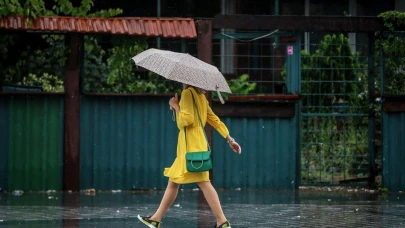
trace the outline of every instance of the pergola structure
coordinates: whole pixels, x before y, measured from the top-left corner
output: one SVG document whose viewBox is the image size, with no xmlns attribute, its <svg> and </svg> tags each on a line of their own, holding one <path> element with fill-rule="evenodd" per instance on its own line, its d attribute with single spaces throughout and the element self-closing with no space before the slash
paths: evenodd
<svg viewBox="0 0 405 228">
<path fill-rule="evenodd" d="M 82 36 L 88 34 L 110 34 L 135 36 L 158 37 L 172 38 L 195 39 L 197 36 L 194 20 L 189 18 L 94 18 L 68 17 L 39 17 L 35 20 L 29 19 L 30 23 L 26 24 L 26 18 L 10 16 L 9 18 L 0 18 L 0 31 L 12 32 L 26 32 L 33 31 L 41 33 L 54 33 L 66 36 L 66 44 L 70 46 L 71 51 L 68 57 L 64 71 L 64 84 L 65 88 L 64 97 L 64 153 L 63 158 L 64 162 L 63 179 L 63 189 L 76 191 L 80 190 L 80 133 L 80 97 L 81 93 L 80 88 L 80 72 L 82 67 L 80 61 L 83 52 L 81 42 L 83 42 Z"/>
</svg>

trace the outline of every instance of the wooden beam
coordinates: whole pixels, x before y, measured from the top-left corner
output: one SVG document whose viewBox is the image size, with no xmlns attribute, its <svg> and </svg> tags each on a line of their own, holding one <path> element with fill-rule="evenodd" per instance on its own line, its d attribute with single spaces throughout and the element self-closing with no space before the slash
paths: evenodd
<svg viewBox="0 0 405 228">
<path fill-rule="evenodd" d="M 385 101 L 384 104 L 384 111 L 387 112 L 405 112 L 405 101 Z"/>
<path fill-rule="evenodd" d="M 296 115 L 295 108 L 295 101 L 280 101 L 276 102 L 268 101 L 228 101 L 225 107 L 218 102 L 213 103 L 212 108 L 217 115 L 221 117 L 243 117 L 281 118 L 292 118 Z"/>
<path fill-rule="evenodd" d="M 235 29 L 258 30 L 267 30 L 272 31 L 278 29 L 281 31 L 311 31 L 334 32 L 369 32 L 386 30 L 381 19 L 376 17 L 347 17 L 339 16 L 341 17 L 333 16 L 278 16 L 256 15 L 216 15 L 213 20 L 213 29 Z"/>
<path fill-rule="evenodd" d="M 80 191 L 80 155 L 79 150 L 80 146 L 79 141 L 79 124 L 80 116 L 79 112 L 80 106 L 80 68 L 79 47 L 80 39 L 79 34 L 68 34 L 66 37 L 66 44 L 70 46 L 71 51 L 68 57 L 64 73 L 65 96 L 64 103 L 64 171 L 63 176 L 64 190 Z"/>
</svg>

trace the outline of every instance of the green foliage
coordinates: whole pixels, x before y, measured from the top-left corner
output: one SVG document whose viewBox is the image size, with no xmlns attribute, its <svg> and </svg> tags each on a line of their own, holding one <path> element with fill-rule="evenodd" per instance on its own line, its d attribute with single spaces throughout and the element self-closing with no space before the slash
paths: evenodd
<svg viewBox="0 0 405 228">
<path fill-rule="evenodd" d="M 100 37 L 96 36 L 84 36 L 84 65 L 82 69 L 84 72 L 83 76 L 84 78 L 84 91 L 89 92 L 102 92 L 108 87 L 106 73 L 108 68 L 105 59 L 107 54 L 105 50 L 101 47 L 100 42 Z"/>
<path fill-rule="evenodd" d="M 47 15 L 47 11 L 45 7 L 45 4 L 43 0 L 28 0 L 24 1 L 14 0 L 0 0 L 0 17 L 15 16 L 15 15 L 20 16 L 24 16 L 28 18 L 35 18 L 40 15 Z"/>
<path fill-rule="evenodd" d="M 153 72 L 149 72 L 148 75 L 148 80 L 149 82 L 153 82 L 154 85 L 152 93 L 160 93 L 164 94 L 171 93 L 176 93 L 181 94 L 182 89 L 182 85 L 181 83 L 165 79 L 161 76 Z"/>
<path fill-rule="evenodd" d="M 363 177 L 368 171 L 368 134 L 367 127 L 362 126 L 359 120 L 354 118 L 338 118 L 332 117 L 327 119 L 323 118 L 312 118 L 308 121 L 303 121 L 303 133 L 304 145 L 302 148 L 302 157 L 301 161 L 302 173 L 302 180 L 304 183 L 323 182 L 327 182 L 330 184 L 338 184 L 338 180 Z M 339 123 L 342 128 L 339 131 L 337 127 Z"/>
<path fill-rule="evenodd" d="M 388 11 L 378 15 L 378 17 L 383 19 L 384 21 L 384 26 L 390 31 L 397 31 L 397 29 L 395 28 L 405 25 L 405 12 L 393 11 Z"/>
<path fill-rule="evenodd" d="M 24 77 L 22 83 L 19 83 L 19 85 L 32 86 L 39 86 L 43 88 L 44 92 L 63 92 L 64 88 L 63 81 L 58 78 L 58 77 L 44 73 L 42 76 L 38 77 L 38 76 L 34 74 L 30 74 L 26 77 Z"/>
<path fill-rule="evenodd" d="M 35 19 L 39 16 L 53 16 L 57 15 L 61 16 L 90 17 L 112 17 L 121 14 L 123 11 L 120 9 L 112 9 L 97 11 L 99 12 L 89 13 L 91 10 L 94 4 L 93 0 L 82 0 L 80 5 L 78 7 L 74 7 L 71 1 L 67 0 L 53 0 L 54 4 L 49 10 L 45 6 L 45 0 L 0 0 L 0 17 L 15 16 L 23 16 L 27 17 L 27 22 L 29 22 L 29 18 Z"/>
<path fill-rule="evenodd" d="M 249 76 L 248 74 L 244 74 L 235 79 L 231 79 L 229 82 L 229 85 L 232 92 L 236 94 L 247 94 L 252 91 L 255 90 L 256 86 L 256 83 L 253 83 L 249 82 Z"/>
<path fill-rule="evenodd" d="M 367 62 L 362 62 L 359 53 L 353 53 L 348 38 L 343 35 L 326 35 L 313 53 L 301 52 L 302 103 L 306 113 L 335 113 L 341 110 L 333 106 L 338 102 L 348 102 L 347 108 L 342 112 L 351 113 L 366 113 L 368 107 L 367 84 Z M 336 117 L 320 117 L 316 115 L 312 117 L 305 117 L 306 121 L 302 121 L 302 139 L 304 143 L 302 150 L 302 181 L 307 183 L 314 182 L 326 182 L 337 185 L 338 180 L 360 177 L 369 170 L 357 171 L 368 166 L 368 133 L 367 118 L 357 117 L 348 118 Z M 285 77 L 286 73 L 284 70 L 281 74 Z"/>
<path fill-rule="evenodd" d="M 0 84 L 12 83 L 18 83 L 22 81 L 24 76 L 31 73 L 34 75 L 44 75 L 49 74 L 58 77 L 61 81 L 63 77 L 63 71 L 66 61 L 68 52 L 63 35 L 44 35 L 40 37 L 43 39 L 38 39 L 39 36 L 34 36 L 31 34 L 27 38 L 16 35 L 8 35 L 0 36 L 0 70 L 2 73 L 0 77 Z M 8 1 L 0 0 L 0 17 L 5 17 L 13 15 L 23 16 L 27 17 L 27 22 L 31 19 L 41 15 L 54 16 L 52 15 L 67 16 L 98 17 L 112 17 L 122 13 L 122 9 L 110 9 L 93 12 L 91 10 L 94 4 L 92 0 L 82 0 L 78 6 L 74 7 L 71 1 L 67 0 L 54 0 L 52 5 L 46 5 L 50 8 L 46 8 L 43 0 L 29 0 L 23 1 L 14 0 Z M 107 52 L 99 45 L 100 37 L 85 36 L 85 59 L 84 61 L 86 66 L 84 74 L 93 87 L 95 91 L 104 91 L 107 84 L 107 78 L 106 74 L 108 68 L 105 57 Z M 27 42 L 25 39 L 35 38 L 35 41 Z"/>
<path fill-rule="evenodd" d="M 93 36 L 87 36 L 85 45 L 85 72 L 84 76 L 85 92 L 92 92 L 123 93 L 169 93 L 180 92 L 180 84 L 176 82 L 170 81 L 152 72 L 141 75 L 135 70 L 135 65 L 132 60 L 132 57 L 147 49 L 147 43 L 145 38 L 139 37 L 114 36 L 110 42 L 112 47 L 106 50 L 103 49 L 99 43 L 99 39 Z M 92 40 L 90 43 L 86 41 Z"/>
<path fill-rule="evenodd" d="M 108 64 L 109 72 L 107 83 L 111 85 L 116 84 L 123 88 L 127 87 L 128 84 L 135 81 L 132 76 L 133 66 L 134 64 L 131 59 L 132 57 L 141 52 L 147 48 L 147 43 L 145 39 L 134 38 L 130 39 L 130 38 L 118 36 L 113 39 L 113 48 L 110 50 L 111 54 L 108 60 Z M 128 89 L 132 88 L 128 85 Z"/>
<path fill-rule="evenodd" d="M 116 93 L 165 93 L 172 92 L 173 87 L 166 86 L 164 82 L 167 81 L 161 77 L 151 72 L 149 72 L 147 76 L 143 76 L 137 75 L 136 71 L 134 71 L 135 65 L 132 60 L 132 57 L 147 49 L 147 43 L 145 38 L 116 36 L 112 40 L 112 47 L 108 52 L 109 55 L 107 59 L 107 70 L 105 75 L 107 85 L 103 90 Z"/>
<path fill-rule="evenodd" d="M 391 95 L 405 95 L 405 37 L 398 37 L 394 34 L 390 34 L 387 39 L 377 36 L 376 45 L 376 50 L 377 52 L 376 57 L 376 61 L 379 61 L 379 51 L 381 47 L 383 49 L 384 71 L 384 92 Z M 405 26 L 405 12 L 391 11 L 387 12 L 383 13 L 378 16 L 384 20 L 384 25 L 389 31 L 394 32 L 398 31 L 398 27 Z M 381 77 L 379 74 L 377 79 Z M 378 84 L 381 80 L 377 80 Z"/>
<path fill-rule="evenodd" d="M 228 84 L 233 94 L 239 95 L 243 95 L 248 94 L 256 89 L 256 83 L 253 83 L 249 82 L 249 75 L 247 74 L 242 74 L 242 75 L 235 79 L 232 79 L 228 81 Z M 221 95 L 225 100 L 228 99 L 229 94 L 221 92 Z M 217 99 L 218 97 L 217 93 L 212 93 L 213 99 Z"/>
<path fill-rule="evenodd" d="M 46 73 L 62 78 L 63 68 L 65 64 L 67 54 L 67 50 L 64 44 L 64 37 L 59 35 L 50 35 L 36 36 L 36 41 L 29 43 L 28 41 L 24 46 L 25 39 L 33 38 L 33 36 L 31 35 L 24 37 L 16 35 L 7 35 L 3 37 L 5 42 L 0 44 L 0 47 L 7 46 L 7 48 L 0 48 L 1 57 L 0 68 L 2 74 L 0 78 L 0 83 L 16 83 L 21 82 L 22 78 L 30 73 L 33 73 L 37 75 L 42 75 Z"/>
<path fill-rule="evenodd" d="M 365 104 L 366 99 L 362 99 L 359 95 L 367 90 L 367 69 L 366 64 L 360 61 L 358 53 L 352 53 L 351 47 L 348 38 L 343 35 L 326 35 L 317 50 L 313 54 L 309 54 L 303 51 L 302 60 L 302 78 L 307 82 L 302 84 L 302 94 L 330 94 L 321 97 L 313 96 L 308 96 L 308 99 L 304 99 L 304 106 L 328 106 L 332 105 L 334 101 L 342 100 L 347 101 L 352 105 L 358 105 Z"/>
</svg>

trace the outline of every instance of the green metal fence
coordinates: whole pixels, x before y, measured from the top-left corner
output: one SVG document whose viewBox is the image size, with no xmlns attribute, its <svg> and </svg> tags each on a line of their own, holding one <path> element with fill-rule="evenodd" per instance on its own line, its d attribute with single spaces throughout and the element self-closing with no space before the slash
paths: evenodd
<svg viewBox="0 0 405 228">
<path fill-rule="evenodd" d="M 283 34 L 276 31 L 272 32 L 246 32 L 240 31 L 236 32 L 227 30 L 214 34 L 213 47 L 213 64 L 218 67 L 228 80 L 233 93 L 238 94 L 285 94 L 291 92 L 291 88 L 287 86 L 289 78 L 287 76 L 287 59 L 293 55 L 295 43 L 287 43 L 280 41 L 279 36 L 289 36 L 292 34 Z M 250 89 L 248 89 L 248 83 L 252 83 L 255 85 Z M 295 48 L 295 52 L 299 52 L 299 48 Z M 242 75 L 249 76 L 245 79 Z"/>
<path fill-rule="evenodd" d="M 368 56 L 364 53 L 354 53 L 348 39 L 342 35 L 325 36 L 323 43 L 311 45 L 307 50 L 312 50 L 310 54 L 302 50 L 301 63 L 302 116 L 301 121 L 302 128 L 301 163 L 301 185 L 331 185 L 349 183 L 367 183 L 369 174 L 369 153 L 368 146 L 369 140 L 368 131 Z M 357 49 L 367 49 L 367 45 L 357 45 Z"/>
<path fill-rule="evenodd" d="M 167 179 L 163 175 L 164 167 L 170 167 L 176 155 L 176 148 L 178 129 L 172 119 L 172 114 L 167 105 L 169 97 L 161 96 L 136 97 L 132 96 L 82 96 L 81 101 L 81 122 L 80 133 L 81 137 L 80 154 L 80 186 L 82 190 L 92 188 L 104 190 L 117 189 L 163 189 L 167 183 Z"/>
<path fill-rule="evenodd" d="M 213 147 L 214 161 L 214 186 L 227 189 L 247 188 L 254 189 L 294 189 L 298 186 L 297 175 L 296 156 L 298 136 L 297 131 L 297 117 L 293 118 L 248 118 L 222 117 L 223 121 L 229 128 L 231 135 L 241 144 L 243 151 L 240 156 L 234 155 L 225 140 L 218 134 L 214 133 Z"/>
<path fill-rule="evenodd" d="M 405 70 L 405 64 L 404 60 L 405 56 L 405 50 L 402 48 L 405 44 L 405 38 L 401 33 L 395 34 L 390 34 L 381 42 L 383 45 L 379 46 L 380 50 L 379 61 L 379 69 L 377 80 L 379 87 L 381 96 L 381 105 L 382 127 L 382 150 L 382 166 L 383 186 L 391 191 L 404 191 L 405 189 L 405 159 Z"/>
<path fill-rule="evenodd" d="M 63 97 L 58 95 L 54 96 L 46 95 L 18 95 L 14 96 L 0 96 L 0 108 L 3 110 L 0 113 L 1 125 L 0 134 L 1 138 L 0 163 L 0 187 L 4 190 L 62 190 L 62 174 L 63 132 Z"/>
</svg>

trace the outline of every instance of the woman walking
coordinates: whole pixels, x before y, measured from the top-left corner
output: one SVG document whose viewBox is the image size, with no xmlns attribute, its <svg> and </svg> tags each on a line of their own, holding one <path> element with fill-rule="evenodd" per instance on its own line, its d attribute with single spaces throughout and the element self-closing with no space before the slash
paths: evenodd
<svg viewBox="0 0 405 228">
<path fill-rule="evenodd" d="M 186 85 L 186 88 L 182 91 L 180 103 L 176 94 L 169 102 L 170 107 L 176 111 L 176 118 L 177 126 L 180 130 L 178 138 L 177 149 L 177 156 L 171 167 L 164 170 L 164 175 L 169 178 L 168 185 L 160 205 L 156 212 L 152 216 L 146 217 L 138 214 L 139 220 L 151 228 L 160 228 L 161 220 L 165 213 L 173 203 L 178 195 L 179 184 L 185 184 L 196 183 L 202 191 L 211 209 L 215 215 L 217 222 L 216 227 L 225 228 L 231 227 L 224 214 L 216 191 L 209 180 L 209 171 L 201 172 L 187 172 L 185 155 L 187 151 L 205 151 L 209 148 L 200 122 L 199 115 L 201 119 L 202 124 L 208 123 L 216 129 L 228 142 L 231 149 L 235 152 L 241 154 L 241 148 L 237 142 L 230 136 L 227 128 L 224 124 L 213 112 L 204 94 L 206 92 L 199 88 Z"/>
</svg>

